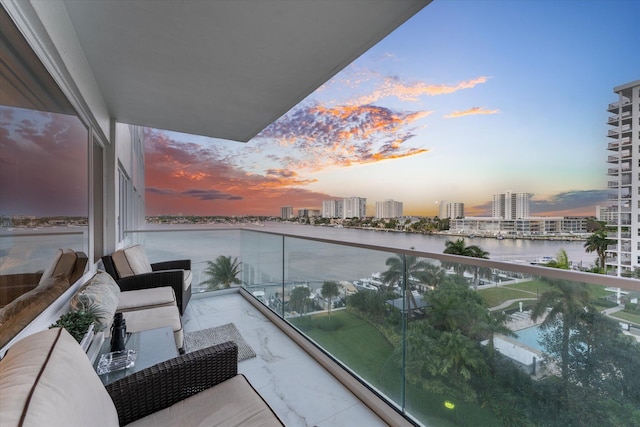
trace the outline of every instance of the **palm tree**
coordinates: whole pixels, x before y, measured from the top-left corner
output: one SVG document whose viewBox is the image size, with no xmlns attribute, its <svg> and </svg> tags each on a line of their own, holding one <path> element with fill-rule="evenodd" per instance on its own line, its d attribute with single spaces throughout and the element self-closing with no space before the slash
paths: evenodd
<svg viewBox="0 0 640 427">
<path fill-rule="evenodd" d="M 459 239 L 454 242 L 448 240 L 445 244 L 445 249 L 443 253 L 448 254 L 470 257 L 488 259 L 489 257 L 489 252 L 485 251 L 476 245 L 465 246 L 464 239 Z M 452 266 L 454 270 L 457 274 L 464 274 L 464 272 L 468 270 L 473 271 L 474 277 L 473 282 L 476 289 L 478 285 L 478 276 L 481 274 L 487 276 L 491 274 L 490 269 L 473 266 L 468 266 L 461 263 L 443 263 L 446 265 Z"/>
<path fill-rule="evenodd" d="M 332 304 L 332 297 L 335 297 L 339 295 L 339 291 L 338 284 L 334 281 L 324 281 L 321 291 L 322 298 L 328 298 L 329 302 L 328 314 L 330 319 Z"/>
<path fill-rule="evenodd" d="M 571 331 L 578 319 L 580 313 L 584 311 L 585 307 L 589 306 L 590 301 L 588 289 L 584 283 L 578 283 L 554 279 L 544 279 L 550 284 L 550 289 L 541 294 L 531 313 L 531 318 L 534 322 L 542 315 L 549 310 L 547 315 L 541 325 L 543 329 L 551 327 L 558 322 L 561 322 L 562 332 L 560 356 L 561 360 L 561 373 L 563 381 L 568 381 L 569 369 L 569 340 Z"/>
<path fill-rule="evenodd" d="M 215 262 L 207 261 L 207 268 L 203 271 L 210 278 L 200 283 L 207 285 L 207 289 L 211 290 L 228 288 L 233 284 L 241 284 L 241 280 L 237 277 L 240 272 L 240 268 L 241 264 L 236 257 L 232 259 L 232 256 L 223 256 L 221 255 L 216 258 Z"/>
<path fill-rule="evenodd" d="M 485 318 L 483 319 L 481 327 L 486 335 L 488 339 L 487 349 L 491 360 L 492 360 L 495 352 L 494 338 L 496 334 L 499 334 L 510 337 L 517 337 L 517 334 L 507 327 L 506 324 L 508 317 L 505 312 L 494 312 L 486 311 Z"/>
<path fill-rule="evenodd" d="M 423 274 L 423 278 L 425 283 L 435 289 L 446 279 L 446 272 L 442 268 L 438 266 L 433 264 L 427 263 L 425 270 Z"/>
<path fill-rule="evenodd" d="M 292 311 L 297 311 L 300 315 L 307 310 L 305 310 L 308 306 L 310 302 L 309 295 L 310 297 L 310 291 L 308 287 L 304 286 L 297 286 L 292 289 L 289 300 L 289 306 Z"/>
<path fill-rule="evenodd" d="M 600 229 L 595 232 L 590 236 L 586 240 L 584 245 L 586 253 L 596 252 L 599 260 L 600 268 L 604 271 L 605 267 L 606 257 L 606 253 L 607 247 L 616 242 L 612 240 L 607 238 L 606 230 Z"/>
<path fill-rule="evenodd" d="M 570 266 L 568 255 L 565 249 L 561 249 L 556 256 L 556 260 L 552 260 L 544 264 L 544 266 L 552 268 L 562 269 L 569 270 Z"/>
<path fill-rule="evenodd" d="M 381 277 L 384 283 L 388 285 L 402 283 L 406 274 L 407 289 L 404 289 L 407 300 L 407 306 L 410 314 L 412 311 L 412 303 L 414 309 L 418 307 L 410 288 L 418 282 L 424 282 L 426 278 L 425 271 L 429 265 L 426 261 L 411 255 L 402 255 L 397 256 L 386 259 L 386 265 L 390 268 L 382 274 Z"/>
<path fill-rule="evenodd" d="M 440 336 L 437 343 L 437 348 L 440 358 L 438 373 L 444 376 L 452 372 L 455 381 L 458 382 L 461 376 L 468 382 L 471 378 L 472 371 L 481 372 L 485 370 L 486 366 L 482 355 L 476 343 L 464 335 L 459 330 L 451 331 L 443 332 Z"/>
</svg>

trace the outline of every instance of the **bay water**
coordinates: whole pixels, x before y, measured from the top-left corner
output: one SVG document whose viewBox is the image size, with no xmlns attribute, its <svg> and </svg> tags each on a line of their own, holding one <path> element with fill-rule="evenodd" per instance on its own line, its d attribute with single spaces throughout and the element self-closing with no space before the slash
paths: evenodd
<svg viewBox="0 0 640 427">
<path fill-rule="evenodd" d="M 207 279 L 203 272 L 208 263 L 220 255 L 236 257 L 243 263 L 243 283 L 280 283 L 283 279 L 287 282 L 321 282 L 325 280 L 350 281 L 368 277 L 372 274 L 386 270 L 386 260 L 394 254 L 394 249 L 412 250 L 436 254 L 443 253 L 447 240 L 457 240 L 457 236 L 416 234 L 266 222 L 261 224 L 222 225 L 149 225 L 146 232 L 128 234 L 128 243 L 138 243 L 143 244 L 151 261 L 175 259 L 177 253 L 180 258 L 191 258 L 195 286 Z M 553 240 L 499 239 L 477 237 L 464 239 L 466 245 L 477 245 L 489 253 L 490 260 L 530 263 L 543 257 L 555 257 L 561 249 L 565 250 L 572 265 L 589 268 L 594 264 L 597 254 L 584 251 L 584 240 L 558 241 Z M 280 236 L 266 233 L 274 233 L 386 247 L 386 251 L 356 248 L 289 237 L 284 239 Z M 282 253 L 286 254 L 283 266 Z"/>
</svg>

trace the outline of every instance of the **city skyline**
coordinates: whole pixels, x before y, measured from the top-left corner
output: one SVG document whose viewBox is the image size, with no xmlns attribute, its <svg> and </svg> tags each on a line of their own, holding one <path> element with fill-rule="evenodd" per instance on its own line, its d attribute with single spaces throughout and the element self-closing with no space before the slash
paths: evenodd
<svg viewBox="0 0 640 427">
<path fill-rule="evenodd" d="M 640 78 L 640 59 L 627 47 L 640 42 L 640 29 L 632 20 L 640 14 L 640 3 L 629 1 L 582 1 L 578 9 L 573 1 L 545 2 L 525 1 L 440 2 L 436 0 L 246 144 L 152 129 L 146 130 L 146 191 L 147 215 L 183 213 L 201 215 L 275 215 L 286 205 L 320 210 L 323 200 L 344 198 L 357 194 L 372 201 L 391 199 L 403 201 L 405 215 L 437 216 L 439 199 L 463 201 L 468 216 L 490 216 L 492 194 L 508 191 L 532 192 L 531 215 L 554 216 L 595 215 L 595 206 L 607 204 L 606 124 L 608 103 L 617 100 L 612 88 Z"/>
</svg>

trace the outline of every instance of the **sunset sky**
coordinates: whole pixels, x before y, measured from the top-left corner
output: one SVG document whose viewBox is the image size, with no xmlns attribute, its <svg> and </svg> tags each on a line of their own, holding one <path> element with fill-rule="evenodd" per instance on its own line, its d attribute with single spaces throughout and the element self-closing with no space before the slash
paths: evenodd
<svg viewBox="0 0 640 427">
<path fill-rule="evenodd" d="M 613 87 L 640 79 L 640 2 L 632 0 L 510 1 L 435 1 L 246 144 L 151 129 L 146 134 L 146 215 L 171 214 L 200 215 L 279 215 L 281 206 L 321 209 L 322 200 L 352 196 L 367 197 L 368 215 L 375 214 L 375 202 L 392 199 L 403 202 L 405 215 L 437 215 L 439 200 L 463 202 L 467 216 L 489 215 L 492 194 L 508 191 L 533 193 L 532 215 L 595 215 L 595 205 L 606 203 L 607 105 L 617 100 Z"/>
</svg>

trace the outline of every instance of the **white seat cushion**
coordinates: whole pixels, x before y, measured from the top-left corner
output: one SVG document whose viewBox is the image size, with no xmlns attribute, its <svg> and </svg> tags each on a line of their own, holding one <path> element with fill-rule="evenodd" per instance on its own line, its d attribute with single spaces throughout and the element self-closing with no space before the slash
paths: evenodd
<svg viewBox="0 0 640 427">
<path fill-rule="evenodd" d="M 177 348 L 180 349 L 183 347 L 184 339 L 182 325 L 180 315 L 176 305 L 164 306 L 138 310 L 123 312 L 123 316 L 126 321 L 127 332 L 138 332 L 144 330 L 154 329 L 163 326 L 168 326 L 172 327 Z"/>
<path fill-rule="evenodd" d="M 171 305 L 176 305 L 176 300 L 174 292 L 170 286 L 162 287 L 138 290 L 126 291 L 120 292 L 119 302 L 116 311 L 118 312 L 122 312 L 144 308 L 150 308 Z"/>
<path fill-rule="evenodd" d="M 283 426 L 268 406 L 243 375 L 237 375 L 229 380 L 194 395 L 165 409 L 127 425 L 133 427 L 151 426 L 155 427 L 168 426 L 221 426 L 230 427 L 234 426 L 251 427 Z"/>
</svg>

